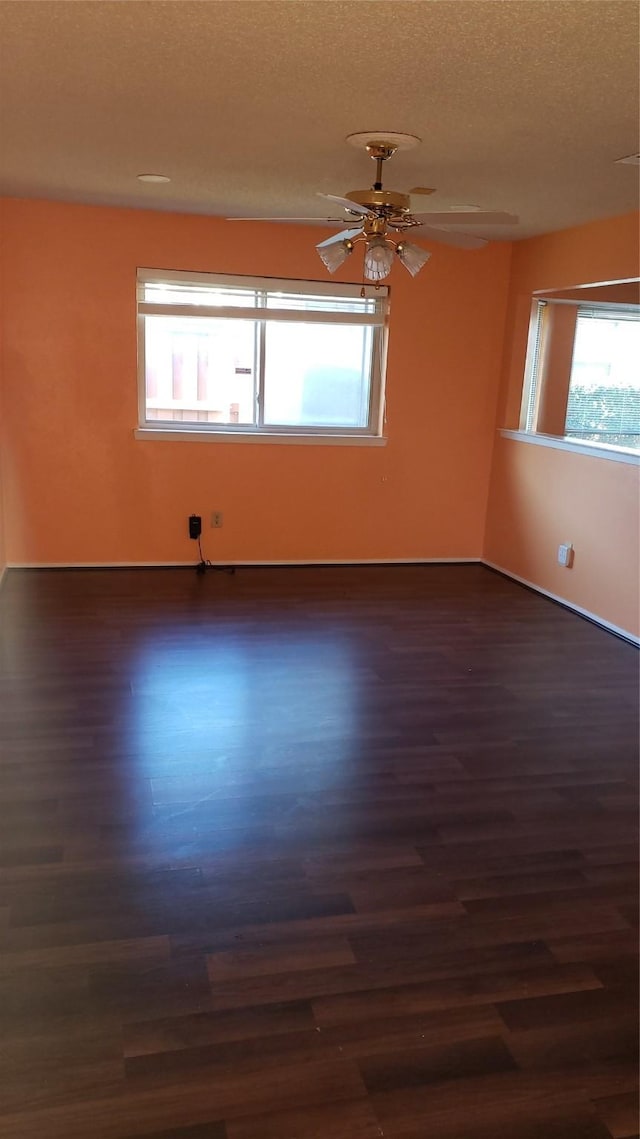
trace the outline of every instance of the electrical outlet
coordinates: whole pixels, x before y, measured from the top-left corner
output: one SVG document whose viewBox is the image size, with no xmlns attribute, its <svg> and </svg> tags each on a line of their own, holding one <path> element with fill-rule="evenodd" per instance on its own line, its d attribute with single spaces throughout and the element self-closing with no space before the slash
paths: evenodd
<svg viewBox="0 0 640 1139">
<path fill-rule="evenodd" d="M 558 564 L 567 568 L 572 568 L 574 551 L 571 543 L 560 544 L 558 548 Z"/>
<path fill-rule="evenodd" d="M 222 527 L 223 523 L 223 513 L 220 511 L 213 511 L 211 515 L 211 528 L 218 528 Z"/>
<path fill-rule="evenodd" d="M 202 522 L 201 516 L 199 516 L 194 514 L 189 517 L 188 522 L 190 539 L 196 540 L 201 536 Z"/>
</svg>

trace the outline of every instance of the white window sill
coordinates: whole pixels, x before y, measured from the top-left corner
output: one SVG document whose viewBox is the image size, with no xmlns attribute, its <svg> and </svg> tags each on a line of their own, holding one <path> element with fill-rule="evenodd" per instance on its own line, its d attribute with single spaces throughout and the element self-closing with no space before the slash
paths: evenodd
<svg viewBox="0 0 640 1139">
<path fill-rule="evenodd" d="M 625 449 L 617 448 L 604 444 L 598 444 L 544 434 L 503 428 L 499 430 L 502 437 L 520 442 L 537 445 L 611 461 L 620 462 L 636 466 L 640 466 L 640 453 Z"/>
<path fill-rule="evenodd" d="M 134 430 L 134 436 L 137 440 L 160 441 L 200 442 L 277 444 L 380 447 L 386 445 L 387 441 L 386 437 L 365 435 L 329 434 L 308 434 L 226 431 L 181 430 L 151 427 L 140 427 Z"/>
</svg>

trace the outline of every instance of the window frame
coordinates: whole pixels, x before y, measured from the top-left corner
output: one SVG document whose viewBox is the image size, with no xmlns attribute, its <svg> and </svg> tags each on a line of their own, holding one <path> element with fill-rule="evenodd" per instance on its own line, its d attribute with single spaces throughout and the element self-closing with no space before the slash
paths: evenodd
<svg viewBox="0 0 640 1139">
<path fill-rule="evenodd" d="M 384 401 L 389 309 L 389 291 L 388 287 L 333 282 L 232 275 L 139 267 L 137 271 L 138 425 L 134 433 L 136 438 L 189 439 L 231 441 L 290 442 L 383 443 Z M 145 339 L 146 317 L 173 315 L 189 318 L 248 319 L 256 324 L 257 338 L 255 381 L 256 410 L 254 423 L 211 423 L 153 419 L 147 418 Z M 372 328 L 371 363 L 368 388 L 368 413 L 366 426 L 330 425 L 264 424 L 265 389 L 265 344 L 267 323 L 288 322 L 299 323 L 322 323 Z M 185 284 L 246 290 L 248 302 L 252 294 L 286 293 L 292 295 L 361 300 L 375 301 L 375 307 L 368 312 L 352 313 L 318 309 L 268 308 L 266 295 L 262 308 L 256 305 L 236 306 L 148 302 L 144 298 L 144 285 L 157 283 L 168 286 Z"/>
</svg>

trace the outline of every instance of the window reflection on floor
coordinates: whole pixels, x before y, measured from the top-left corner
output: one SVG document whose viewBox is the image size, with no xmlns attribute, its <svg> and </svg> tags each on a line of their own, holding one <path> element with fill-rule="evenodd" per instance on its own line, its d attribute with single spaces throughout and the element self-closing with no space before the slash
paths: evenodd
<svg viewBox="0 0 640 1139">
<path fill-rule="evenodd" d="M 232 631 L 207 635 L 198 630 L 186 648 L 183 630 L 176 644 L 154 640 L 140 652 L 132 680 L 132 736 L 139 773 L 152 780 L 154 815 L 167 818 L 182 805 L 210 812 L 217 799 L 224 798 L 227 822 L 234 817 L 234 789 L 244 797 L 236 803 L 246 819 L 270 819 L 268 810 L 251 808 L 251 786 L 259 772 L 261 800 L 268 793 L 270 776 L 282 807 L 283 779 L 290 771 L 292 801 L 301 793 L 349 779 L 348 761 L 359 718 L 359 670 L 347 638 L 313 633 L 308 637 L 261 630 L 257 633 Z"/>
</svg>

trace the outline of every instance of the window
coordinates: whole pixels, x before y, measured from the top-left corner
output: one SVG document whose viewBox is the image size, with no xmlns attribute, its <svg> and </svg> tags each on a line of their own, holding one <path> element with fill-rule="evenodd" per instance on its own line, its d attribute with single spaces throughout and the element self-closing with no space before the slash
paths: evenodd
<svg viewBox="0 0 640 1139">
<path fill-rule="evenodd" d="M 520 425 L 525 432 L 620 449 L 640 451 L 640 308 L 633 304 L 592 303 L 588 305 L 549 297 L 534 300 L 530 323 Z"/>
<path fill-rule="evenodd" d="M 587 441 L 640 450 L 640 314 L 635 312 L 603 310 L 580 307 L 578 311 L 565 426 L 566 436 Z"/>
<path fill-rule="evenodd" d="M 166 431 L 232 435 L 380 437 L 381 433 L 384 353 L 387 310 L 387 290 L 354 285 L 218 276 L 142 269 L 138 271 L 139 397 L 141 427 Z"/>
</svg>

